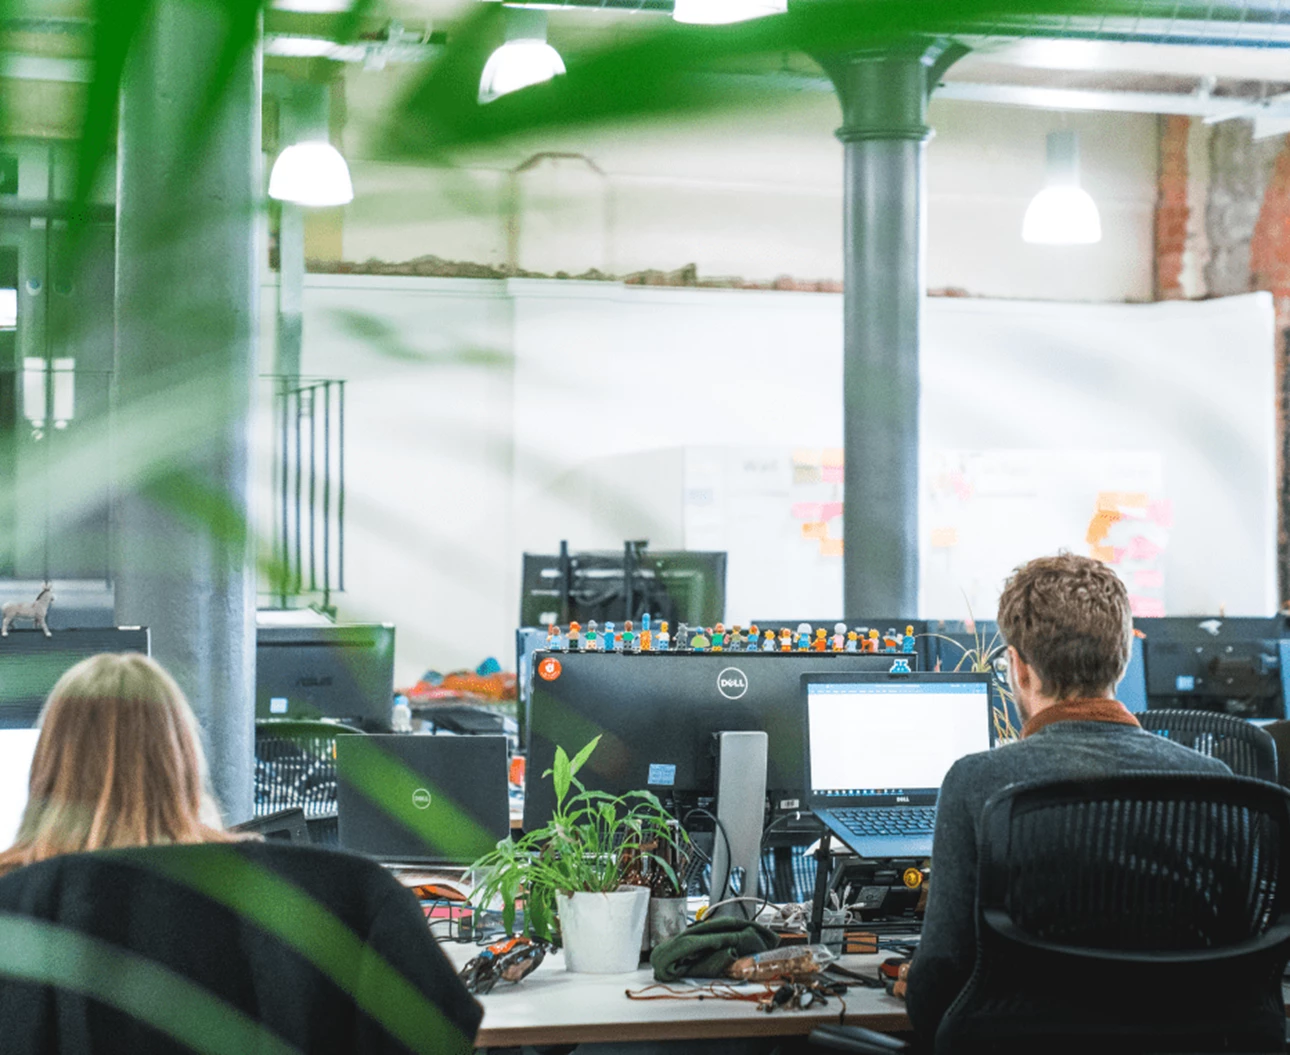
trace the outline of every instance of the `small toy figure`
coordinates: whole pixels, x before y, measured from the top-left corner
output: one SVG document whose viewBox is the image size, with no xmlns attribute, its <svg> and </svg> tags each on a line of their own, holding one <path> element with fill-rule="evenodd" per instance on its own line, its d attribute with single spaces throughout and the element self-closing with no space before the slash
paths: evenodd
<svg viewBox="0 0 1290 1055">
<path fill-rule="evenodd" d="M 867 651 L 873 653 L 877 653 L 881 651 L 881 644 L 879 632 L 876 628 L 869 629 L 867 645 Z"/>
<path fill-rule="evenodd" d="M 621 633 L 622 651 L 627 652 L 635 651 L 636 641 L 632 620 L 625 620 L 622 633 Z"/>
<path fill-rule="evenodd" d="M 598 623 L 594 620 L 589 621 L 586 636 L 586 649 L 589 651 L 595 651 L 599 649 L 598 632 Z"/>
<path fill-rule="evenodd" d="M 657 650 L 664 651 L 669 650 L 670 644 L 669 623 L 665 620 L 661 621 L 659 631 L 655 640 L 655 646 Z"/>
<path fill-rule="evenodd" d="M 761 647 L 761 632 L 755 624 L 749 628 L 746 644 L 746 651 L 753 652 L 758 651 Z"/>
<path fill-rule="evenodd" d="M 889 628 L 883 636 L 882 645 L 883 651 L 899 651 L 899 636 L 895 628 Z"/>
<path fill-rule="evenodd" d="M 780 632 L 780 650 L 784 652 L 788 652 L 792 651 L 794 642 L 792 632 L 787 628 L 782 628 Z"/>
<path fill-rule="evenodd" d="M 724 625 L 719 621 L 712 630 L 710 639 L 712 651 L 723 651 L 725 647 L 727 636 Z"/>
<path fill-rule="evenodd" d="M 828 651 L 827 631 L 822 627 L 815 630 L 815 638 L 811 645 L 811 650 L 819 652 Z"/>
<path fill-rule="evenodd" d="M 639 651 L 647 652 L 652 650 L 653 638 L 653 634 L 651 628 L 651 614 L 647 612 L 642 615 L 640 636 L 639 643 Z"/>
<path fill-rule="evenodd" d="M 902 653 L 913 653 L 915 649 L 915 644 L 914 627 L 911 625 L 907 625 L 900 649 Z"/>
<path fill-rule="evenodd" d="M 569 629 L 568 640 L 568 647 L 570 651 L 582 651 L 586 644 L 581 640 L 581 629 L 580 624 L 576 621 L 571 621 Z"/>
<path fill-rule="evenodd" d="M 833 637 L 831 641 L 832 651 L 837 652 L 843 651 L 845 646 L 845 637 L 847 629 L 845 623 L 839 622 L 835 624 Z"/>
<path fill-rule="evenodd" d="M 848 632 L 845 648 L 846 652 L 854 653 L 858 651 L 858 634 L 853 630 Z"/>
<path fill-rule="evenodd" d="M 44 582 L 35 602 L 11 602 L 0 607 L 0 636 L 7 637 L 10 627 L 15 619 L 33 620 L 35 629 L 40 629 L 47 638 L 52 636 L 46 620 L 48 610 L 55 599 L 50 582 Z"/>
<path fill-rule="evenodd" d="M 603 649 L 607 652 L 617 650 L 617 634 L 615 628 L 615 624 L 611 621 L 606 621 L 603 633 Z"/>
<path fill-rule="evenodd" d="M 796 646 L 797 651 L 809 651 L 811 647 L 811 636 L 812 629 L 810 625 L 806 623 L 800 623 L 797 629 Z"/>
<path fill-rule="evenodd" d="M 689 648 L 689 643 L 691 635 L 688 625 L 684 622 L 680 622 L 674 639 L 676 650 L 684 650 Z"/>
<path fill-rule="evenodd" d="M 549 651 L 554 649 L 554 645 L 553 643 L 557 634 L 557 627 L 553 624 L 549 624 L 545 644 L 545 649 Z"/>
<path fill-rule="evenodd" d="M 554 650 L 563 651 L 567 649 L 567 640 L 559 626 L 555 624 L 554 628 L 554 636 L 550 641 L 548 647 Z"/>
<path fill-rule="evenodd" d="M 708 650 L 711 643 L 710 638 L 705 635 L 701 627 L 690 640 L 690 648 L 694 651 L 702 652 Z"/>
<path fill-rule="evenodd" d="M 778 648 L 777 638 L 774 630 L 769 629 L 765 631 L 764 640 L 761 646 L 762 651 L 769 652 L 775 652 Z"/>
<path fill-rule="evenodd" d="M 727 646 L 731 651 L 743 651 L 746 644 L 746 638 L 740 626 L 736 624 L 733 628 L 728 637 Z"/>
</svg>

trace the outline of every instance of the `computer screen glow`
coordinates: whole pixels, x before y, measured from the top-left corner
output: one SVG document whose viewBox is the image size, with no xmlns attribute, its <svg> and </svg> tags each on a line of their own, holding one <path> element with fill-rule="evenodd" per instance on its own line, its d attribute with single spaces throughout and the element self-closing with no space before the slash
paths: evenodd
<svg viewBox="0 0 1290 1055">
<path fill-rule="evenodd" d="M 990 748 L 989 691 L 984 683 L 851 684 L 832 682 L 808 686 L 810 782 L 814 792 L 846 789 L 851 792 L 938 789 L 952 764 L 965 755 Z"/>
<path fill-rule="evenodd" d="M 39 733 L 37 729 L 0 730 L 0 849 L 5 849 L 14 842 L 28 797 L 28 788 L 31 763 Z"/>
</svg>

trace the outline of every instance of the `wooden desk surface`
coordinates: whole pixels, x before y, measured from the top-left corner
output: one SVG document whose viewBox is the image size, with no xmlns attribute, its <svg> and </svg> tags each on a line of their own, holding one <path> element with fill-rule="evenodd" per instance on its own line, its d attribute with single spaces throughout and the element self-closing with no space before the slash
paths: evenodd
<svg viewBox="0 0 1290 1055">
<path fill-rule="evenodd" d="M 501 981 L 492 993 L 481 998 L 485 1014 L 475 1043 L 478 1048 L 606 1041 L 688 1040 L 805 1034 L 818 1025 L 841 1020 L 842 1004 L 835 998 L 821 1011 L 760 1012 L 752 1003 L 714 1000 L 692 1001 L 630 1001 L 625 995 L 625 989 L 639 989 L 654 982 L 648 967 L 626 975 L 586 975 L 567 972 L 561 953 L 551 953 L 534 973 L 516 986 Z M 887 1032 L 910 1029 L 903 1002 L 875 989 L 853 987 L 845 997 L 845 1022 Z M 442 947 L 458 970 L 475 953 L 475 947 L 448 943 Z M 882 956 L 847 956 L 842 964 L 870 975 Z"/>
</svg>

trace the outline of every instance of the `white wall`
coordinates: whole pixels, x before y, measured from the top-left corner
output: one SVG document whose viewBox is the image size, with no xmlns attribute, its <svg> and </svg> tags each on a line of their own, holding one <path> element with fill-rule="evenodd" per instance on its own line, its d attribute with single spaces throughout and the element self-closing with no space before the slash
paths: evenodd
<svg viewBox="0 0 1290 1055">
<path fill-rule="evenodd" d="M 841 115 L 832 92 L 808 90 L 786 95 L 779 107 L 601 129 L 563 130 L 473 150 L 449 170 L 369 161 L 376 150 L 355 131 L 346 143 L 357 196 L 344 217 L 344 258 L 404 261 L 420 256 L 578 275 L 592 268 L 615 275 L 696 265 L 701 277 L 735 276 L 764 283 L 783 275 L 806 281 L 841 281 L 843 149 L 833 134 Z M 1148 300 L 1152 297 L 1153 227 L 1157 169 L 1157 123 L 1152 115 L 1068 114 L 933 99 L 929 117 L 936 134 L 928 145 L 928 287 L 953 287 L 980 296 L 1086 301 Z M 1045 133 L 1062 127 L 1080 132 L 1084 182 L 1102 209 L 1104 237 L 1099 245 L 1072 249 L 1026 246 L 1019 237 L 1027 201 L 1044 185 Z M 388 103 L 388 75 L 356 70 L 348 74 L 347 91 L 355 129 L 377 124 Z M 510 174 L 542 151 L 582 156 L 544 161 L 515 176 Z"/>
<path fill-rule="evenodd" d="M 841 445 L 841 297 L 831 294 L 642 288 L 600 283 L 308 276 L 305 295 L 305 373 L 348 379 L 348 587 L 340 603 L 342 619 L 392 620 L 398 627 L 398 679 L 408 683 L 430 665 L 447 670 L 492 654 L 508 662 L 517 615 L 520 553 L 551 550 L 565 537 L 577 548 L 618 547 L 624 538 L 649 538 L 657 548 L 684 542 L 684 448 L 766 449 Z M 1231 615 L 1257 608 L 1274 566 L 1271 314 L 1265 294 L 1229 301 L 1137 307 L 1029 305 L 943 299 L 928 301 L 923 363 L 925 443 L 954 448 L 1157 450 L 1166 460 L 1166 485 L 1178 508 L 1178 581 L 1210 611 L 1225 602 Z M 757 569 L 732 564 L 732 575 L 755 579 Z M 1221 357 L 1225 373 L 1215 380 L 1211 365 Z M 732 620 L 766 614 L 731 610 Z"/>
</svg>

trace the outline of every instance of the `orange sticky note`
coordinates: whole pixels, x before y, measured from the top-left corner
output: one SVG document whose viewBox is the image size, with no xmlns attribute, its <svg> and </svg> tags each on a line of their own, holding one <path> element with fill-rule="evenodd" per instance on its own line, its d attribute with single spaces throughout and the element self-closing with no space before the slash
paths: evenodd
<svg viewBox="0 0 1290 1055">
<path fill-rule="evenodd" d="M 1121 514 L 1116 511 L 1099 511 L 1093 517 L 1085 540 L 1091 545 L 1099 545 L 1108 534 L 1112 525 L 1122 519 Z"/>
<path fill-rule="evenodd" d="M 1104 563 L 1113 564 L 1119 562 L 1119 555 L 1115 547 L 1099 545 L 1095 545 L 1091 547 L 1090 556 L 1093 559 Z"/>
<path fill-rule="evenodd" d="M 820 466 L 822 463 L 822 452 L 818 449 L 797 448 L 793 452 L 792 459 L 794 466 Z"/>
<path fill-rule="evenodd" d="M 821 556 L 828 557 L 842 557 L 844 552 L 844 545 L 843 540 L 839 539 L 822 538 L 820 541 L 820 550 Z"/>
<path fill-rule="evenodd" d="M 844 450 L 841 448 L 829 448 L 824 450 L 822 464 L 826 467 L 841 467 L 844 463 Z"/>
<path fill-rule="evenodd" d="M 801 530 L 803 539 L 826 539 L 827 535 L 827 527 L 825 523 L 821 522 L 803 523 Z"/>
<path fill-rule="evenodd" d="M 933 548 L 949 548 L 958 544 L 958 535 L 957 528 L 951 526 L 934 528 L 930 532 L 930 543 Z"/>
</svg>

